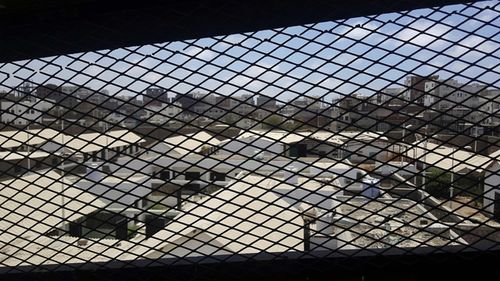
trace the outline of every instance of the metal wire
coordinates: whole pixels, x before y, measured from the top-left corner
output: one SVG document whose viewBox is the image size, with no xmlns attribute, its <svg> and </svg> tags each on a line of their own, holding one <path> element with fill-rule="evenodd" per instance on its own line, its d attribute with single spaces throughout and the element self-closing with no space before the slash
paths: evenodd
<svg viewBox="0 0 500 281">
<path fill-rule="evenodd" d="M 299 267 L 307 260 L 315 259 L 315 271 L 322 272 L 322 258 L 356 258 L 370 256 L 477 252 L 486 254 L 498 249 L 500 208 L 498 134 L 500 94 L 499 83 L 499 35 L 500 5 L 496 2 L 479 2 L 287 27 L 230 35 L 64 55 L 0 64 L 0 86 L 2 115 L 0 209 L 2 229 L 0 236 L 0 269 L 3 274 L 49 271 L 191 265 L 215 272 L 211 265 L 238 262 L 290 260 Z"/>
</svg>

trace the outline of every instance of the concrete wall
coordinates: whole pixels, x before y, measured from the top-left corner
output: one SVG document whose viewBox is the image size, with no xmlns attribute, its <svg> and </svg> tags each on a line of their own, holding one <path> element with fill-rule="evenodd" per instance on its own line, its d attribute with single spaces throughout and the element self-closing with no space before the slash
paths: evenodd
<svg viewBox="0 0 500 281">
<path fill-rule="evenodd" d="M 148 256 L 148 258 L 169 258 L 173 257 L 177 258 L 182 257 L 208 256 L 215 255 L 228 255 L 232 253 L 223 249 L 224 246 L 216 240 L 215 241 L 213 235 L 208 234 L 203 232 L 201 232 L 192 237 L 193 236 L 184 237 L 180 238 L 159 251 L 157 251 Z"/>
<path fill-rule="evenodd" d="M 500 193 L 500 164 L 498 161 L 494 161 L 488 168 L 485 173 L 484 184 L 484 192 L 483 205 L 486 211 L 493 215 L 494 211 L 494 204 L 493 200 L 495 199 L 495 193 Z"/>
</svg>

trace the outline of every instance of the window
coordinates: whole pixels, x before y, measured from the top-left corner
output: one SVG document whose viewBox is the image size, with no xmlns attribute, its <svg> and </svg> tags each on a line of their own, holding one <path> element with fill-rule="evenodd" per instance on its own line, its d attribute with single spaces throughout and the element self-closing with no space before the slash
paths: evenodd
<svg viewBox="0 0 500 281">
<path fill-rule="evenodd" d="M 215 172 L 211 172 L 210 175 L 210 180 L 213 181 L 225 181 L 225 177 L 226 177 L 225 173 Z"/>
<path fill-rule="evenodd" d="M 185 180 L 199 180 L 200 178 L 200 172 L 186 172 L 185 175 Z"/>
<path fill-rule="evenodd" d="M 160 178 L 163 180 L 169 180 L 171 178 L 170 171 L 166 170 L 162 170 L 160 173 Z"/>
<path fill-rule="evenodd" d="M 305 144 L 291 144 L 289 150 L 289 156 L 292 157 L 307 157 L 307 145 Z"/>
</svg>

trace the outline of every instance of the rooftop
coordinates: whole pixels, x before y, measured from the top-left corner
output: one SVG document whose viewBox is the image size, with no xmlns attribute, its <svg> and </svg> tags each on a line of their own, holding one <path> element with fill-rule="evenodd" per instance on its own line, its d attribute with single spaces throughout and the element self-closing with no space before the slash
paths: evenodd
<svg viewBox="0 0 500 281">
<path fill-rule="evenodd" d="M 55 130 L 51 129 L 32 129 L 34 130 L 12 131 L 0 131 L 0 147 L 5 149 L 9 149 L 21 146 L 26 144 L 32 146 L 41 144 L 47 141 L 58 137 L 63 134 Z"/>
<path fill-rule="evenodd" d="M 385 199 L 369 200 L 365 198 L 358 198 L 354 197 L 340 204 L 339 208 L 341 213 L 340 217 L 348 223 L 337 222 L 338 225 L 351 235 L 352 239 L 349 243 L 358 247 L 377 248 L 400 247 L 421 247 L 422 245 L 435 246 L 440 246 L 455 245 L 459 243 L 463 244 L 467 242 L 459 239 L 453 242 L 454 234 L 447 226 L 442 224 L 419 204 L 413 201 L 406 199 Z"/>
<path fill-rule="evenodd" d="M 192 134 L 184 135 L 180 135 L 172 137 L 167 138 L 162 142 L 158 142 L 152 145 L 149 152 L 154 152 L 164 154 L 168 152 L 158 147 L 158 144 L 165 144 L 174 152 L 181 155 L 187 155 L 200 152 L 205 145 L 212 146 L 219 145 L 220 141 L 209 133 L 202 131 Z"/>
<path fill-rule="evenodd" d="M 95 196 L 83 191 L 67 185 L 56 172 L 49 170 L 39 172 L 41 174 L 30 174 L 23 177 L 11 180 L 0 182 L 0 215 L 2 219 L 0 222 L 0 227 L 5 231 L 0 234 L 0 241 L 4 243 L 9 244 L 11 240 L 21 238 L 31 239 L 40 235 L 45 235 L 49 230 L 62 224 L 62 223 L 75 220 L 100 208 L 104 207 L 104 203 Z"/>
<path fill-rule="evenodd" d="M 435 167 L 456 172 L 467 170 L 482 172 L 485 167 L 493 157 L 498 157 L 498 155 L 494 155 L 489 157 L 484 156 L 456 148 L 449 147 L 428 142 L 427 143 L 419 142 L 413 142 L 411 147 L 405 149 L 403 153 L 406 157 L 411 158 Z"/>
</svg>

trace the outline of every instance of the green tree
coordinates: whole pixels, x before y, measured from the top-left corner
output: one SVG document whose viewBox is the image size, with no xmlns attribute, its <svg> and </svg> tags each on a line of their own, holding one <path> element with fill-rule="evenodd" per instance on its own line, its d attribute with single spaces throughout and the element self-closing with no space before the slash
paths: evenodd
<svg viewBox="0 0 500 281">
<path fill-rule="evenodd" d="M 238 122 L 237 121 L 236 117 L 232 114 L 229 114 L 225 116 L 223 122 L 228 125 L 234 125 Z"/>
<path fill-rule="evenodd" d="M 438 168 L 430 168 L 426 180 L 426 191 L 433 196 L 444 199 L 448 199 L 450 194 L 451 179 L 452 173 Z M 454 196 L 461 196 L 473 198 L 480 203 L 481 199 L 480 195 L 484 192 L 481 178 L 470 175 L 463 175 L 455 173 L 453 186 L 454 188 Z"/>
<path fill-rule="evenodd" d="M 271 115 L 264 119 L 263 124 L 264 128 L 269 129 L 275 129 L 280 128 L 281 125 L 283 121 L 282 117 L 277 115 Z"/>
<path fill-rule="evenodd" d="M 427 192 L 431 195 L 440 198 L 449 198 L 449 191 L 451 180 L 451 173 L 438 168 L 429 168 L 426 179 L 426 183 L 425 187 Z"/>
</svg>

